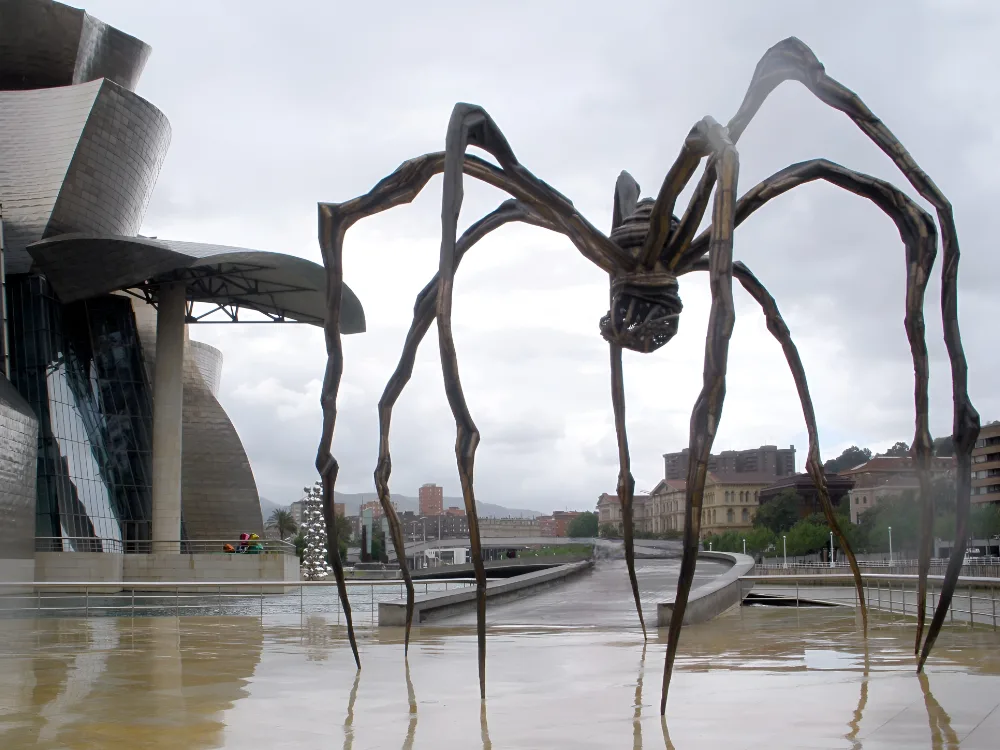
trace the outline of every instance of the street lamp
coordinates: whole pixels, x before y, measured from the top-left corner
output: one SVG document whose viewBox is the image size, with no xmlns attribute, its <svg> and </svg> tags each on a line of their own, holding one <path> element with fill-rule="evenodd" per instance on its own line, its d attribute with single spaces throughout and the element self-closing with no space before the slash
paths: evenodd
<svg viewBox="0 0 1000 750">
<path fill-rule="evenodd" d="M 745 538 L 741 541 L 743 541 L 743 554 L 746 555 L 746 540 Z"/>
<path fill-rule="evenodd" d="M 788 566 L 787 561 L 787 536 L 783 534 L 783 553 L 784 563 L 783 567 L 787 569 Z"/>
<path fill-rule="evenodd" d="M 833 533 L 830 530 L 830 566 L 831 568 L 835 567 L 834 558 Z"/>
<path fill-rule="evenodd" d="M 710 551 L 712 551 L 712 548 L 713 542 L 710 541 Z"/>
<path fill-rule="evenodd" d="M 891 526 L 888 527 L 889 551 L 889 559 L 890 565 L 892 565 L 893 559 L 892 545 Z"/>
</svg>

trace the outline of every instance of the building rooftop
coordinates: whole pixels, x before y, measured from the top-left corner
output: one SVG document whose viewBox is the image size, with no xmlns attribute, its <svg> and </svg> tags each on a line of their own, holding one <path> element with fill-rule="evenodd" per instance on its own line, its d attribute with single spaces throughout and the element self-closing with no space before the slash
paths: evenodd
<svg viewBox="0 0 1000 750">
<path fill-rule="evenodd" d="M 864 463 L 850 469 L 840 472 L 841 476 L 852 476 L 865 473 L 881 472 L 894 473 L 912 471 L 916 470 L 911 457 L 899 457 L 877 456 Z M 931 470 L 944 471 L 954 468 L 955 462 L 954 457 L 933 457 L 931 461 Z"/>
<path fill-rule="evenodd" d="M 775 477 L 773 473 L 769 472 L 709 472 L 706 484 L 757 484 L 768 485 L 774 482 Z"/>
</svg>

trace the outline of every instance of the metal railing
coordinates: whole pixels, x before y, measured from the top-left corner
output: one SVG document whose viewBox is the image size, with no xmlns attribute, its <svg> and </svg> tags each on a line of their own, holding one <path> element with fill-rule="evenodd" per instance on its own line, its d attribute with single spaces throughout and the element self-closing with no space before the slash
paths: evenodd
<svg viewBox="0 0 1000 750">
<path fill-rule="evenodd" d="M 742 588 L 741 594 L 745 597 L 750 591 L 779 600 L 794 601 L 796 607 L 812 602 L 854 606 L 858 606 L 858 597 L 852 574 L 839 572 L 830 574 L 746 575 L 739 579 L 752 585 Z M 1000 621 L 1000 578 L 963 576 L 959 580 L 948 611 L 949 622 L 963 622 L 970 626 L 984 624 L 996 630 Z M 918 576 L 901 574 L 862 574 L 865 601 L 870 611 L 916 617 L 918 610 Z M 931 618 L 939 601 L 942 576 L 929 576 L 925 614 Z"/>
<path fill-rule="evenodd" d="M 35 552 L 99 552 L 117 554 L 149 554 L 156 551 L 158 546 L 184 554 L 204 554 L 208 553 L 233 554 L 276 553 L 288 555 L 297 555 L 294 544 L 288 541 L 262 538 L 254 540 L 224 539 L 153 540 L 124 540 L 112 538 L 86 537 L 35 537 Z M 226 550 L 227 545 L 233 549 L 232 553 Z"/>
<path fill-rule="evenodd" d="M 340 622 L 343 612 L 335 580 L 322 581 L 186 582 L 145 582 L 138 584 L 110 584 L 106 582 L 52 582 L 0 583 L 0 618 L 49 617 L 246 616 L 254 617 L 319 615 L 334 616 Z M 377 624 L 378 603 L 406 597 L 403 582 L 394 580 L 347 580 L 349 600 L 355 624 Z M 413 582 L 417 594 L 437 593 L 475 585 L 474 577 Z M 122 590 L 109 592 L 114 587 Z"/>
<path fill-rule="evenodd" d="M 766 558 L 763 562 L 755 564 L 754 574 L 788 575 L 811 571 L 817 572 L 828 570 L 839 572 L 850 571 L 850 566 L 846 560 L 838 560 L 831 566 L 829 562 L 816 561 L 808 562 L 790 562 L 786 564 L 779 558 Z M 918 570 L 918 560 L 903 559 L 890 561 L 886 560 L 858 560 L 859 569 L 863 572 L 889 572 L 915 575 Z M 968 557 L 963 564 L 963 574 L 976 577 L 1000 578 L 1000 557 Z M 949 562 L 947 558 L 931 559 L 930 570 L 937 573 L 943 573 Z"/>
</svg>

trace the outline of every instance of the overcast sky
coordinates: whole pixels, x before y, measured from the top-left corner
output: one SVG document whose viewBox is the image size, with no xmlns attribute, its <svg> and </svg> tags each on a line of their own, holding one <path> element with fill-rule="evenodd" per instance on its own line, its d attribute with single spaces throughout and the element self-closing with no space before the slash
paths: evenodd
<svg viewBox="0 0 1000 750">
<path fill-rule="evenodd" d="M 1000 6 L 983 2 L 861 3 L 842 2 L 668 3 L 548 2 L 460 3 L 222 2 L 90 0 L 86 10 L 154 47 L 137 91 L 167 114 L 174 137 L 146 218 L 143 234 L 279 251 L 319 261 L 316 204 L 359 196 L 408 157 L 442 149 L 451 108 L 458 100 L 481 104 L 502 128 L 521 162 L 568 197 L 593 224 L 607 231 L 619 170 L 630 170 L 648 196 L 654 194 L 692 124 L 707 113 L 724 123 L 736 112 L 758 59 L 770 45 L 794 34 L 811 46 L 832 76 L 854 89 L 891 128 L 954 204 L 962 250 L 960 309 L 973 401 L 985 420 L 1000 418 L 996 303 L 1000 269 L 988 222 L 997 216 Z M 617 466 L 606 347 L 597 325 L 607 308 L 607 279 L 562 237 L 536 228 L 507 227 L 480 244 L 462 265 L 455 290 L 454 327 L 463 385 L 482 438 L 476 466 L 477 494 L 484 501 L 539 510 L 592 508 L 600 492 L 615 490 Z M 738 230 L 735 250 L 776 296 L 804 360 L 818 416 L 824 459 L 855 443 L 878 450 L 913 436 L 912 368 L 904 330 L 904 251 L 894 225 L 868 202 L 823 184 L 811 184 L 773 201 Z M 377 451 L 377 402 L 399 355 L 416 294 L 438 268 L 441 180 L 436 178 L 413 204 L 363 221 L 349 231 L 345 245 L 345 280 L 365 305 L 369 332 L 345 338 L 345 369 L 334 450 L 341 464 L 339 491 L 370 492 Z M 242 437 L 262 495 L 285 504 L 315 479 L 313 465 L 320 424 L 319 394 L 325 356 L 321 329 L 308 326 L 205 326 L 191 326 L 191 336 L 221 348 L 225 361 L 220 399 Z M 705 277 L 682 278 L 684 309 L 677 338 L 654 355 L 625 354 L 628 424 L 637 490 L 650 490 L 663 475 L 662 454 L 686 447 L 690 411 L 700 387 L 709 299 Z M 737 320 L 730 350 L 727 398 L 715 450 L 794 444 L 801 471 L 808 442 L 791 377 L 755 303 L 735 285 Z M 910 189 L 890 161 L 841 114 L 821 106 L 800 84 L 786 83 L 772 95 L 740 141 L 740 193 L 788 164 L 822 156 Z M 413 495 L 422 482 L 440 483 L 448 495 L 460 495 L 454 460 L 454 425 L 442 386 L 436 330 L 430 330 L 392 423 L 393 491 Z M 931 431 L 937 437 L 951 430 L 950 376 L 941 337 L 938 282 L 930 283 L 926 316 L 931 356 Z M 497 190 L 467 182 L 460 230 L 505 199 Z"/>
</svg>

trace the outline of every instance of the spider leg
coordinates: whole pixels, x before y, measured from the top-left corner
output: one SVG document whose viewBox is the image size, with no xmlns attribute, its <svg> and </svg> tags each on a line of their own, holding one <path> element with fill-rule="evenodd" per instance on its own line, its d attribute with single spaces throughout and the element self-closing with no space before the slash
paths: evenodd
<svg viewBox="0 0 1000 750">
<path fill-rule="evenodd" d="M 405 559 L 405 543 L 398 517 L 390 501 L 389 480 L 391 472 L 391 457 L 389 443 L 389 433 L 393 408 L 412 375 L 417 350 L 436 315 L 436 298 L 439 275 L 435 275 L 418 295 L 414 307 L 414 316 L 397 366 L 387 384 L 379 403 L 379 458 L 374 474 L 375 484 L 380 501 L 389 519 L 395 549 L 405 583 L 407 599 L 404 649 L 407 653 L 412 620 L 414 599 L 413 583 Z M 456 244 L 456 266 L 467 251 L 488 233 L 511 221 L 541 224 L 541 220 L 523 204 L 511 199 L 468 228 Z"/>
<path fill-rule="evenodd" d="M 347 230 L 360 219 L 412 201 L 434 175 L 445 169 L 445 153 L 435 152 L 406 161 L 365 194 L 343 203 L 320 203 L 319 208 L 319 239 L 327 275 L 327 313 L 325 325 L 325 341 L 328 355 L 321 396 L 323 424 L 316 460 L 316 467 L 323 481 L 324 503 L 328 534 L 328 549 L 336 549 L 336 520 L 333 510 L 334 487 L 339 467 L 331 452 L 337 414 L 337 398 L 343 370 L 343 351 L 340 327 L 340 317 L 343 294 L 343 242 Z M 532 205 L 544 221 L 550 222 L 561 232 L 567 235 L 584 257 L 610 273 L 617 269 L 635 267 L 633 256 L 619 248 L 583 218 L 573 207 L 570 201 L 519 164 L 507 146 L 499 168 L 475 156 L 465 156 L 458 169 Z M 332 556 L 334 572 L 356 663 L 360 664 L 342 565 L 337 556 Z M 403 537 L 396 515 L 383 503 L 395 545 Z M 405 566 L 405 550 L 396 549 L 401 566 Z"/>
<path fill-rule="evenodd" d="M 610 352 L 612 395 L 619 459 L 619 471 L 617 490 L 623 521 L 623 540 L 626 564 L 639 621 L 643 631 L 645 645 L 647 637 L 634 563 L 634 539 L 633 518 L 634 480 L 630 471 L 630 460 L 625 419 L 625 404 L 622 361 L 622 348 L 609 342 Z M 634 213 L 641 190 L 639 185 L 628 172 L 622 171 L 616 183 L 613 206 L 612 231 L 622 224 L 625 218 Z"/>
<path fill-rule="evenodd" d="M 737 183 L 739 163 L 737 152 L 722 127 L 714 123 L 707 133 L 709 146 L 714 156 L 717 181 L 709 257 L 712 300 L 707 336 L 702 389 L 693 409 L 690 426 L 690 457 L 686 493 L 686 512 L 682 558 L 673 613 L 669 624 L 660 709 L 661 715 L 665 714 L 670 680 L 689 593 L 692 585 L 698 553 L 702 504 L 709 456 L 721 415 L 725 392 L 725 379 L 729 344 L 735 317 L 732 298 L 732 257 Z"/>
<path fill-rule="evenodd" d="M 923 308 L 925 292 L 936 255 L 937 231 L 932 217 L 895 186 L 822 159 L 818 159 L 791 166 L 762 181 L 743 196 L 737 205 L 736 216 L 737 226 L 768 201 L 802 184 L 819 179 L 870 200 L 884 212 L 896 225 L 906 249 L 907 282 L 905 326 L 914 367 L 914 393 L 916 418 L 916 434 L 914 444 L 931 444 L 927 416 L 929 370 L 924 328 Z M 929 472 L 929 454 L 921 452 L 917 455 L 918 478 L 921 490 L 923 531 L 921 553 L 929 561 L 930 549 L 926 545 L 933 522 L 933 511 Z M 923 624 L 926 598 L 926 577 L 918 581 L 917 633 L 915 649 L 917 649 Z M 685 257 L 691 259 L 704 252 L 710 235 L 704 232 L 691 246 Z M 860 571 L 852 564 L 856 587 L 861 588 Z M 810 474 L 816 479 L 817 467 L 809 467 Z"/>
<path fill-rule="evenodd" d="M 470 144 L 484 149 L 496 158 L 504 172 L 530 196 L 529 204 L 546 220 L 561 220 L 550 207 L 545 190 L 552 191 L 518 163 L 503 134 L 485 110 L 474 105 L 459 103 L 454 108 L 446 136 L 444 179 L 442 195 L 442 233 L 437 304 L 437 320 L 440 353 L 446 393 L 456 424 L 456 458 L 467 512 L 472 555 L 477 584 L 477 629 L 479 652 L 479 674 L 481 698 L 485 699 L 485 627 L 486 593 L 485 567 L 482 557 L 473 481 L 475 453 L 481 436 L 471 416 L 461 385 L 451 319 L 454 279 L 457 256 L 456 246 L 457 222 L 463 198 L 462 176 L 466 149 Z M 573 239 L 573 227 L 564 223 L 559 227 Z M 617 251 L 624 252 L 608 241 Z"/>
<path fill-rule="evenodd" d="M 619 457 L 619 473 L 617 485 L 617 492 L 622 511 L 624 549 L 627 568 L 636 608 L 645 641 L 647 636 L 635 568 L 633 521 L 634 479 L 630 470 L 630 460 L 625 419 L 625 407 L 622 358 L 622 347 L 615 344 L 610 344 L 612 399 Z"/>
<path fill-rule="evenodd" d="M 710 118 L 704 118 L 694 126 L 685 140 L 680 153 L 666 175 L 659 191 L 651 213 L 649 229 L 638 257 L 641 267 L 652 270 L 658 261 L 669 238 L 674 207 L 677 197 L 689 181 L 701 160 L 705 155 L 706 133 L 714 121 Z"/>
<path fill-rule="evenodd" d="M 922 669 L 945 619 L 960 574 L 967 541 L 971 486 L 971 452 L 979 431 L 980 419 L 968 396 L 968 374 L 957 315 L 957 277 L 960 252 L 952 207 L 949 201 L 894 135 L 855 93 L 827 75 L 823 66 L 806 44 L 792 36 L 768 50 L 757 65 L 750 85 L 740 108 L 728 125 L 731 140 L 735 143 L 772 90 L 785 80 L 798 80 L 823 102 L 847 115 L 895 163 L 918 194 L 934 206 L 941 229 L 943 257 L 941 299 L 943 333 L 952 372 L 953 430 L 956 464 L 956 524 L 955 543 L 945 574 L 937 607 L 918 659 L 918 672 Z M 919 568 L 920 589 L 925 593 L 930 560 L 932 529 L 927 497 L 922 487 L 923 505 Z M 704 212 L 704 207 L 685 215 L 675 237 L 680 242 L 693 236 Z M 914 452 L 917 465 L 930 466 L 931 446 L 928 433 L 914 438 Z M 711 184 L 706 171 L 691 201 L 691 209 L 706 205 Z M 917 645 L 922 634 L 924 599 L 922 595 L 918 610 Z M 917 416 L 917 422 L 926 421 L 926 414 Z"/>
<path fill-rule="evenodd" d="M 734 262 L 733 267 L 734 275 L 745 289 L 760 305 L 765 316 L 768 329 L 781 346 L 795 383 L 806 424 L 809 443 L 806 467 L 815 485 L 827 522 L 848 558 L 851 567 L 858 596 L 864 632 L 867 632 L 867 609 L 861 573 L 854 553 L 836 518 L 829 493 L 819 449 L 818 428 L 804 368 L 788 328 L 781 315 L 773 296 L 742 262 Z M 708 270 L 708 263 L 704 258 L 689 266 L 688 270 Z"/>
</svg>

